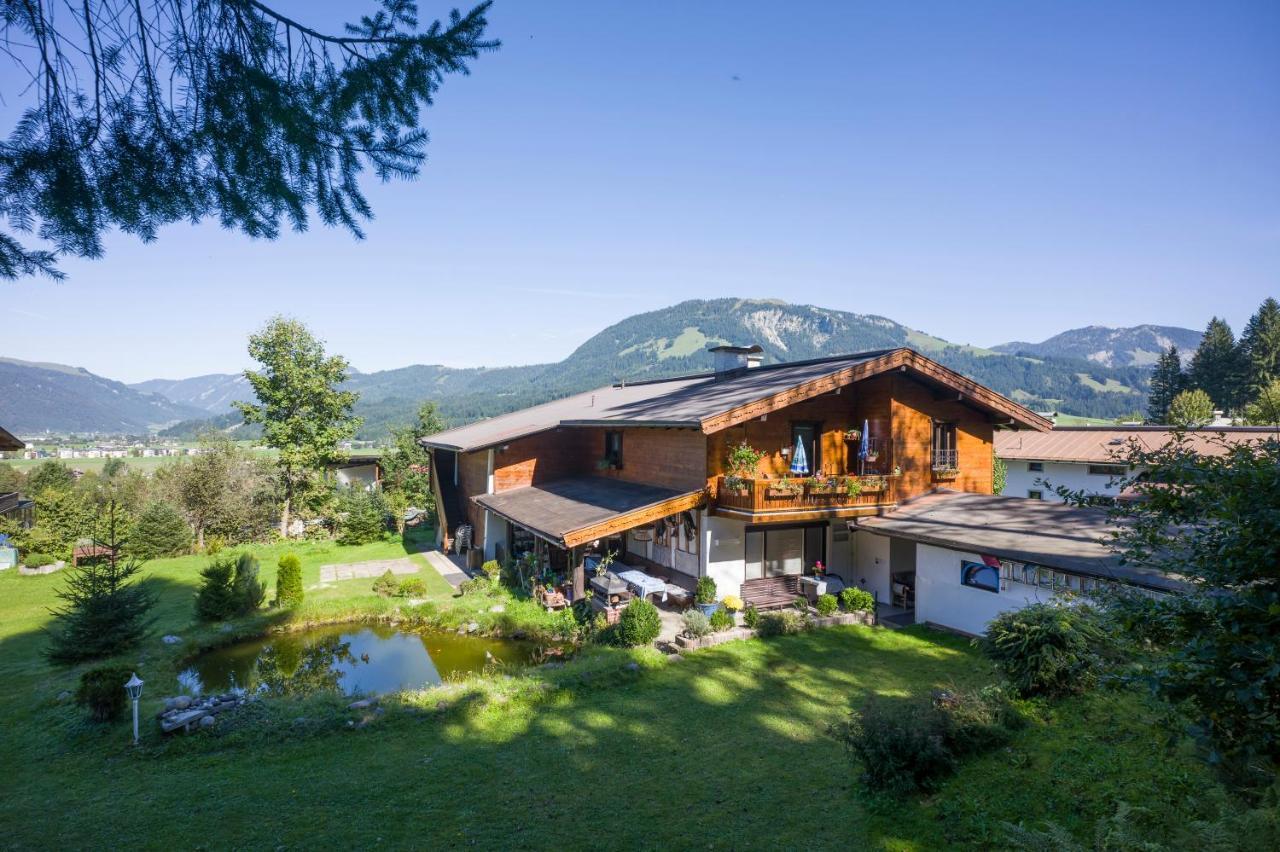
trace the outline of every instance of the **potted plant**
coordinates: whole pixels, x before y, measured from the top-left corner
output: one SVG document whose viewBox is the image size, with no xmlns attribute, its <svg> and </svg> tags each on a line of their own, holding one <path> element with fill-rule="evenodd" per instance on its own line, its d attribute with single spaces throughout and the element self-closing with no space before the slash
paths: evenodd
<svg viewBox="0 0 1280 852">
<path fill-rule="evenodd" d="M 876 493 L 884 491 L 886 486 L 886 482 L 884 477 L 877 475 L 866 475 L 859 478 L 861 491 Z"/>
<path fill-rule="evenodd" d="M 825 477 L 816 475 L 810 478 L 808 485 L 810 494 L 825 495 L 834 494 L 836 490 L 837 480 L 833 477 Z"/>
<path fill-rule="evenodd" d="M 750 480 L 755 478 L 759 462 L 763 459 L 764 453 L 750 446 L 745 440 L 730 449 L 726 462 L 725 488 L 733 493 L 742 494 L 746 493 Z"/>
<path fill-rule="evenodd" d="M 725 609 L 732 613 L 736 613 L 743 610 L 745 605 L 741 597 L 734 595 L 726 595 L 722 602 Z"/>
<path fill-rule="evenodd" d="M 788 497 L 798 495 L 803 489 L 803 485 L 801 480 L 795 479 L 788 477 L 783 477 L 782 479 L 770 481 L 767 490 L 768 495 L 772 497 Z"/>
<path fill-rule="evenodd" d="M 862 493 L 863 485 L 858 477 L 849 476 L 845 478 L 844 483 L 845 490 L 847 497 L 851 500 L 855 499 Z"/>
<path fill-rule="evenodd" d="M 702 612 L 709 617 L 720 607 L 716 602 L 716 584 L 713 578 L 706 576 L 698 578 L 695 590 L 695 603 Z"/>
<path fill-rule="evenodd" d="M 862 434 L 861 429 L 854 428 L 845 431 L 845 439 L 848 441 L 855 442 L 861 440 Z"/>
</svg>

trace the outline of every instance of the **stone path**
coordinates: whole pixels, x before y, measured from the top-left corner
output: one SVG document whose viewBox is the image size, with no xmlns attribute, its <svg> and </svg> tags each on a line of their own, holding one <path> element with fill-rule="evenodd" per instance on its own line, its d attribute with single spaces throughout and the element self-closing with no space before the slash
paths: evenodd
<svg viewBox="0 0 1280 852">
<path fill-rule="evenodd" d="M 463 582 L 470 578 L 466 572 L 447 555 L 438 550 L 432 549 L 423 553 L 430 565 L 455 589 Z"/>
<path fill-rule="evenodd" d="M 408 575 L 417 573 L 420 567 L 409 558 L 377 560 L 356 563 L 321 566 L 319 570 L 320 582 L 325 583 L 346 580 L 377 577 L 389 570 L 396 575 Z"/>
</svg>

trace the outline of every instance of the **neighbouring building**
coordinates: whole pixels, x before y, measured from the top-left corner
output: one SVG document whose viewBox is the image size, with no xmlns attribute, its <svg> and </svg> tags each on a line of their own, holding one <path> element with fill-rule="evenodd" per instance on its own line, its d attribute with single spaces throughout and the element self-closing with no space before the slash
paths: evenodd
<svg viewBox="0 0 1280 852">
<path fill-rule="evenodd" d="M 1099 503 L 1107 503 L 1122 495 L 1123 479 L 1142 474 L 1141 470 L 1131 471 L 1123 458 L 1135 444 L 1145 451 L 1154 451 L 1168 444 L 1174 435 L 1166 426 L 1129 426 L 1055 427 L 1046 432 L 996 432 L 995 453 L 1007 466 L 1004 495 L 1050 501 L 1063 501 L 1056 490 L 1060 487 L 1094 496 Z M 1225 452 L 1224 445 L 1280 437 L 1280 431 L 1270 427 L 1222 426 L 1185 431 L 1190 447 L 1203 454 L 1216 455 Z"/>
<path fill-rule="evenodd" d="M 338 486 L 353 487 L 368 491 L 378 488 L 382 478 L 382 469 L 380 463 L 380 457 L 376 454 L 349 453 L 344 459 L 329 466 L 328 471 Z"/>
<path fill-rule="evenodd" d="M 34 505 L 32 501 L 25 499 L 17 492 L 0 493 L 0 517 L 14 521 L 24 528 L 28 528 L 34 523 Z M 20 451 L 24 449 L 26 444 L 4 429 L 0 427 L 0 451 Z"/>
<path fill-rule="evenodd" d="M 586 593 L 588 567 L 610 552 L 635 578 L 634 594 L 678 592 L 705 575 L 715 579 L 719 595 L 735 594 L 762 608 L 789 604 L 820 564 L 829 574 L 873 592 L 894 618 L 923 620 L 977 634 L 995 612 L 1104 580 L 1162 588 L 1165 578 L 1123 571 L 1091 537 L 1105 513 L 992 496 L 995 435 L 1006 429 L 1031 435 L 1050 430 L 1047 419 L 905 347 L 759 367 L 759 347 L 715 347 L 713 373 L 609 386 L 421 438 L 431 454 L 442 547 L 464 539 L 492 559 L 527 559 L 558 579 L 570 599 Z M 728 465 L 732 449 L 744 444 L 760 453 L 758 465 L 735 475 Z"/>
</svg>

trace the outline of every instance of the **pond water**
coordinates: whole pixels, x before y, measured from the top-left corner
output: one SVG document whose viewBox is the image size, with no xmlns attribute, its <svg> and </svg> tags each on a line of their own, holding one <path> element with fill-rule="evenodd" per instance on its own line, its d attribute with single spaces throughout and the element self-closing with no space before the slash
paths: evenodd
<svg viewBox="0 0 1280 852">
<path fill-rule="evenodd" d="M 305 695 L 332 690 L 346 695 L 385 693 L 431 686 L 457 675 L 478 672 L 497 665 L 526 665 L 541 661 L 545 650 L 534 643 L 461 635 L 446 632 L 404 630 L 384 625 L 346 625 L 330 626 L 249 641 L 210 651 L 193 660 L 188 668 L 179 675 L 179 682 L 194 695 L 244 689 L 275 695 Z"/>
</svg>

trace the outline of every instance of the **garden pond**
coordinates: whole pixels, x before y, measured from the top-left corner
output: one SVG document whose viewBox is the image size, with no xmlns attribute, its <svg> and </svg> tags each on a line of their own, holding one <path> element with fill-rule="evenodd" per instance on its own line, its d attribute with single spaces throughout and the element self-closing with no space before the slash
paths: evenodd
<svg viewBox="0 0 1280 852">
<path fill-rule="evenodd" d="M 498 667 L 538 664 L 559 651 L 533 642 L 491 638 L 432 630 L 414 630 L 382 625 L 328 625 L 295 633 L 274 635 L 218 648 L 194 658 L 178 678 L 185 690 L 195 695 L 241 689 L 279 696 L 335 692 L 347 695 L 379 694 L 433 686 L 455 677 Z"/>
</svg>

